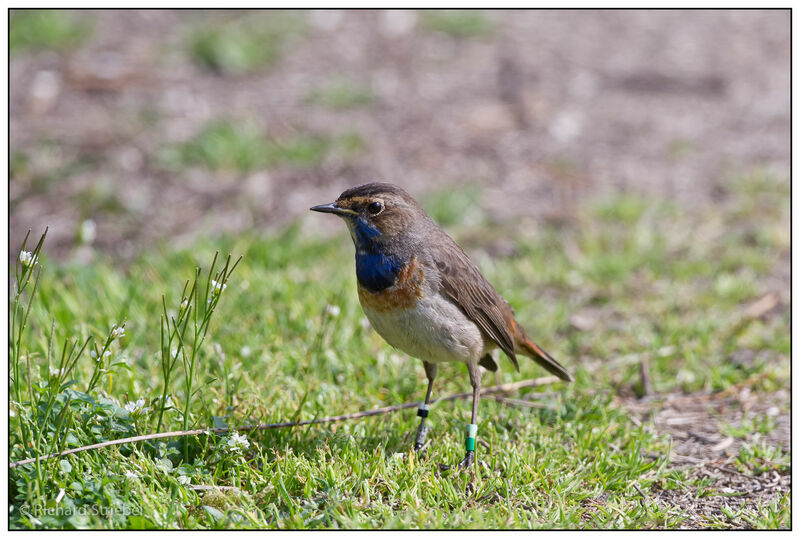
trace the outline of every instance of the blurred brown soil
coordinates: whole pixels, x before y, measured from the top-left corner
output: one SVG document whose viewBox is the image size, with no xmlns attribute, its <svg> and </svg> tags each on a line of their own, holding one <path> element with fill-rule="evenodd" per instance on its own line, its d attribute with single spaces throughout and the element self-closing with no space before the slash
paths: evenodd
<svg viewBox="0 0 800 539">
<path fill-rule="evenodd" d="M 30 159 L 25 171 L 12 176 L 10 184 L 11 248 L 15 250 L 26 230 L 50 226 L 48 253 L 63 257 L 72 253 L 79 224 L 89 218 L 97 224 L 95 247 L 125 258 L 158 241 L 181 246 L 196 237 L 281 225 L 306 214 L 309 205 L 330 200 L 347 186 L 380 178 L 399 184 L 416 194 L 466 183 L 483 187 L 482 206 L 494 218 L 526 217 L 532 223 L 569 217 L 581 202 L 610 192 L 631 191 L 673 199 L 686 206 L 706 206 L 725 196 L 730 179 L 761 166 L 789 179 L 789 11 L 491 11 L 492 34 L 461 39 L 426 29 L 417 14 L 393 11 L 318 11 L 307 13 L 308 31 L 272 66 L 241 76 L 220 76 L 190 61 L 186 34 L 197 25 L 251 13 L 119 10 L 82 12 L 95 20 L 91 41 L 75 52 L 16 53 L 10 64 L 10 108 L 11 156 L 23 151 Z M 216 118 L 256 121 L 269 135 L 359 133 L 367 148 L 351 157 L 332 156 L 309 168 L 282 166 L 242 174 L 192 168 L 169 174 L 156 164 L 156 154 L 166 144 L 188 139 Z M 307 94 L 338 76 L 369 86 L 377 98 L 368 106 L 341 111 L 307 103 Z"/>
</svg>

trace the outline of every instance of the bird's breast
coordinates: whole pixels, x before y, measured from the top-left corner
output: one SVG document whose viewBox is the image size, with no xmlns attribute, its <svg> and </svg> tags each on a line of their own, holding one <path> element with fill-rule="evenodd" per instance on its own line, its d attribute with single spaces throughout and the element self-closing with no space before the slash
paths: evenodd
<svg viewBox="0 0 800 539">
<path fill-rule="evenodd" d="M 423 284 L 425 280 L 425 273 L 421 263 L 415 255 L 408 262 L 402 265 L 393 266 L 390 270 L 382 269 L 380 263 L 375 265 L 373 270 L 364 269 L 359 273 L 357 260 L 358 286 L 359 300 L 364 308 L 376 312 L 385 312 L 400 309 L 409 309 L 414 307 L 423 294 Z M 362 274 L 366 274 L 370 279 L 362 279 Z M 389 286 L 373 286 L 387 284 Z M 388 267 L 392 264 L 384 264 Z M 389 276 L 393 277 L 390 282 Z"/>
<path fill-rule="evenodd" d="M 359 283 L 358 290 L 360 303 L 373 328 L 391 345 L 417 358 L 430 362 L 476 362 L 485 352 L 485 343 L 480 330 L 451 300 L 431 289 L 431 283 L 426 283 L 425 271 L 421 262 L 415 255 L 399 272 L 395 284 L 382 291 L 372 292 Z"/>
</svg>

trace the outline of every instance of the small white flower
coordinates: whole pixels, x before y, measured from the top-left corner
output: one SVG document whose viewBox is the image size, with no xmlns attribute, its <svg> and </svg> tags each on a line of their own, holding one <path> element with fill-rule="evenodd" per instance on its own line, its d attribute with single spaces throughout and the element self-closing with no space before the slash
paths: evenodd
<svg viewBox="0 0 800 539">
<path fill-rule="evenodd" d="M 218 295 L 227 288 L 227 284 L 224 284 L 215 280 L 211 280 L 212 286 L 212 292 L 214 295 Z"/>
<path fill-rule="evenodd" d="M 63 369 L 59 369 L 55 367 L 50 367 L 49 370 L 50 375 L 54 377 L 60 377 L 64 374 L 65 370 Z"/>
<path fill-rule="evenodd" d="M 241 435 L 237 432 L 233 432 L 230 436 L 228 440 L 227 439 L 228 450 L 232 452 L 240 452 L 245 449 L 249 448 L 250 444 L 245 435 Z"/>
<path fill-rule="evenodd" d="M 170 408 L 174 407 L 174 404 L 171 398 L 171 396 L 167 396 L 167 398 L 165 402 L 165 408 Z"/>
<path fill-rule="evenodd" d="M 111 356 L 111 352 L 110 350 L 107 350 L 103 353 L 102 357 L 105 359 Z"/>
<path fill-rule="evenodd" d="M 31 252 L 24 250 L 20 252 L 19 257 L 20 263 L 25 267 L 32 267 L 37 264 L 38 260 L 38 256 L 32 254 Z"/>
<path fill-rule="evenodd" d="M 180 312 L 181 312 L 185 311 L 188 307 L 189 303 L 187 299 L 185 299 L 181 302 L 180 307 Z"/>
<path fill-rule="evenodd" d="M 329 305 L 331 304 L 327 305 L 325 310 L 327 314 L 334 318 L 339 316 L 339 315 L 341 311 L 340 307 L 337 305 Z"/>
<path fill-rule="evenodd" d="M 97 354 L 95 350 L 91 350 L 90 352 L 90 356 L 94 359 L 97 359 Z"/>
<path fill-rule="evenodd" d="M 132 414 L 143 413 L 149 410 L 149 408 L 145 407 L 145 399 L 141 398 L 134 402 L 128 402 L 125 406 L 125 410 Z"/>
<path fill-rule="evenodd" d="M 126 472 L 125 477 L 129 479 L 135 479 L 139 477 L 136 473 L 129 470 L 127 471 Z"/>
<path fill-rule="evenodd" d="M 178 350 L 175 348 L 174 347 L 171 351 L 171 356 L 172 358 L 176 358 L 177 356 Z"/>
<path fill-rule="evenodd" d="M 252 351 L 250 347 L 246 345 L 240 349 L 240 353 L 241 357 L 247 358 L 251 356 Z"/>
<path fill-rule="evenodd" d="M 120 338 L 125 336 L 125 329 L 124 325 L 120 326 L 113 325 L 111 331 L 111 337 L 114 339 Z"/>
</svg>

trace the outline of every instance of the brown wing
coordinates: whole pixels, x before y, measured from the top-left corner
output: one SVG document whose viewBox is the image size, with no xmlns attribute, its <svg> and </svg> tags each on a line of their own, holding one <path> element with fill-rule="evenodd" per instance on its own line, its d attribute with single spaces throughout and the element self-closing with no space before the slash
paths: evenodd
<svg viewBox="0 0 800 539">
<path fill-rule="evenodd" d="M 502 298 L 458 245 L 446 234 L 442 233 L 438 243 L 434 261 L 441 275 L 441 285 L 443 293 L 454 301 L 472 321 L 476 323 L 486 336 L 496 343 L 512 361 L 519 372 L 519 368 L 514 349 L 514 340 L 510 329 L 513 319 L 513 311 L 509 304 Z"/>
</svg>

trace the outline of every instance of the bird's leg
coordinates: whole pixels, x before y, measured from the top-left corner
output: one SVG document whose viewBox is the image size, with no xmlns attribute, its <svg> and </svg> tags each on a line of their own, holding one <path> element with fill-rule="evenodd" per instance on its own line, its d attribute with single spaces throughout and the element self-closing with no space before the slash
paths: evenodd
<svg viewBox="0 0 800 539">
<path fill-rule="evenodd" d="M 433 384 L 437 372 L 437 368 L 435 364 L 424 362 L 425 369 L 428 380 L 428 385 L 424 403 L 419 408 L 417 414 L 420 418 L 420 423 L 418 428 L 414 446 L 415 451 L 420 451 L 424 445 L 428 431 L 428 427 L 424 424 L 429 412 L 429 407 Z"/>
<path fill-rule="evenodd" d="M 465 443 L 466 453 L 464 459 L 460 462 L 459 466 L 460 470 L 471 466 L 474 461 L 474 454 L 476 442 L 477 428 L 477 414 L 481 385 L 481 372 L 477 364 L 468 364 L 467 366 L 473 391 L 473 396 L 471 422 L 467 427 Z"/>
</svg>

